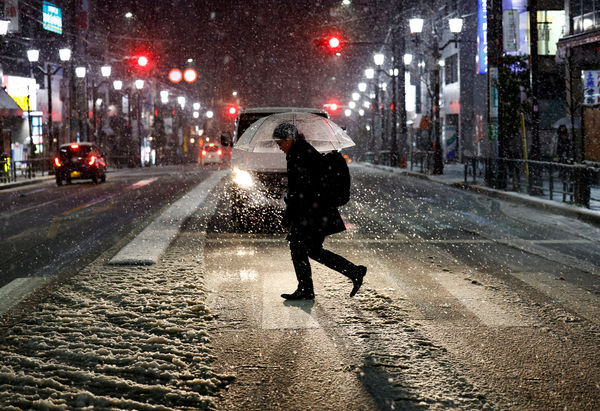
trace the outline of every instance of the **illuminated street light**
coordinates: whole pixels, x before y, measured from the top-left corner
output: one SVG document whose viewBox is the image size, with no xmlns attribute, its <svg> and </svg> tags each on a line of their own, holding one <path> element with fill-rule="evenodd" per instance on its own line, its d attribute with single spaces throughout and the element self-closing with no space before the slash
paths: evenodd
<svg viewBox="0 0 600 411">
<path fill-rule="evenodd" d="M 86 75 L 86 67 L 82 66 L 79 66 L 75 68 L 75 73 L 78 78 L 84 78 Z"/>
<path fill-rule="evenodd" d="M 350 109 L 345 109 L 345 115 L 346 117 L 350 117 L 352 114 L 352 110 Z"/>
<path fill-rule="evenodd" d="M 32 50 L 27 50 L 27 57 L 29 61 L 29 62 L 33 63 L 34 62 L 38 62 L 39 58 L 39 50 L 35 49 L 30 49 Z"/>
<path fill-rule="evenodd" d="M 424 20 L 420 18 L 411 18 L 413 19 L 409 19 L 409 23 L 410 31 L 411 34 L 417 34 L 422 32 Z"/>
<path fill-rule="evenodd" d="M 360 93 L 356 92 L 353 92 L 352 95 L 352 100 L 354 101 L 358 101 L 360 98 Z"/>
<path fill-rule="evenodd" d="M 140 79 L 136 79 L 138 80 L 135 80 L 135 85 L 136 89 L 140 90 L 143 89 L 144 85 L 144 80 Z"/>
<path fill-rule="evenodd" d="M 193 109 L 196 111 L 200 110 L 201 104 L 199 102 L 195 102 L 194 104 L 193 102 Z"/>
<path fill-rule="evenodd" d="M 101 75 L 104 77 L 109 77 L 111 74 L 111 66 L 102 66 L 101 69 Z"/>
<path fill-rule="evenodd" d="M 178 104 L 180 105 L 183 110 L 185 107 L 186 102 L 186 98 L 183 96 L 179 96 L 177 99 Z"/>
<path fill-rule="evenodd" d="M 116 91 L 117 89 L 117 91 L 122 89 L 123 83 L 121 80 L 116 80 L 114 81 L 113 82 L 113 86 Z"/>
<path fill-rule="evenodd" d="M 61 61 L 65 62 L 70 60 L 71 58 L 72 53 L 71 49 L 67 48 L 61 48 L 63 49 L 59 49 L 59 57 Z"/>
<path fill-rule="evenodd" d="M 7 34 L 8 33 L 8 29 L 10 22 L 9 20 L 0 19 L 0 36 L 3 36 Z"/>
<path fill-rule="evenodd" d="M 453 34 L 457 34 L 461 32 L 462 30 L 463 23 L 463 19 L 461 18 L 452 18 L 450 19 L 449 20 L 449 26 L 450 30 Z"/>
<path fill-rule="evenodd" d="M 211 117 L 212 119 L 214 115 L 213 111 L 210 110 L 206 112 L 205 116 L 210 119 Z"/>
<path fill-rule="evenodd" d="M 385 59 L 385 55 L 381 53 L 378 53 L 373 56 L 374 62 L 377 66 L 382 66 L 384 63 Z"/>
<path fill-rule="evenodd" d="M 367 79 L 373 79 L 375 74 L 375 70 L 371 68 L 369 68 L 365 70 L 365 75 Z"/>
<path fill-rule="evenodd" d="M 358 84 L 358 88 L 360 92 L 365 92 L 367 89 L 367 84 L 363 82 L 362 82 Z"/>
<path fill-rule="evenodd" d="M 413 57 L 412 54 L 406 53 L 408 54 L 404 54 L 403 59 L 404 64 L 406 65 L 410 65 L 412 61 Z"/>
<path fill-rule="evenodd" d="M 169 91 L 167 90 L 161 90 L 160 93 L 161 103 L 166 104 L 169 102 Z"/>
</svg>

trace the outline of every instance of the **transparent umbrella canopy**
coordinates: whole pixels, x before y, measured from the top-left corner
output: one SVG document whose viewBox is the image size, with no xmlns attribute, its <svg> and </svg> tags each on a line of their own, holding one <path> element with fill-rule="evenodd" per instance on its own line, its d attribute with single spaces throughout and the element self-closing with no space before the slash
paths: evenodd
<svg viewBox="0 0 600 411">
<path fill-rule="evenodd" d="M 345 131 L 331 120 L 320 116 L 309 113 L 290 113 L 284 113 L 274 114 L 260 119 L 251 125 L 242 135 L 235 146 L 238 149 L 250 152 L 279 152 L 280 150 L 272 138 L 273 131 L 280 123 L 290 123 L 295 125 L 300 133 L 304 135 L 306 140 L 316 149 L 321 152 L 336 150 L 354 146 L 355 144 Z"/>
</svg>

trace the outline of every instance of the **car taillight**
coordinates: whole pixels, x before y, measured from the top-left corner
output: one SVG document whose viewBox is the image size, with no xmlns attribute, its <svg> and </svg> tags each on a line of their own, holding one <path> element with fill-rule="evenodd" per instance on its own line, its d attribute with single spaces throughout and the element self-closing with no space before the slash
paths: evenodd
<svg viewBox="0 0 600 411">
<path fill-rule="evenodd" d="M 207 152 L 206 150 L 202 150 L 201 153 L 202 157 L 206 157 L 207 156 Z"/>
<path fill-rule="evenodd" d="M 95 164 L 96 160 L 96 156 L 92 155 L 91 155 L 88 160 L 88 164 L 91 166 Z"/>
<path fill-rule="evenodd" d="M 59 157 L 55 157 L 54 162 L 55 166 L 57 167 L 61 167 L 62 165 L 61 161 L 60 161 Z"/>
<path fill-rule="evenodd" d="M 220 148 L 217 152 L 218 156 L 221 156 L 223 154 L 221 149 Z"/>
</svg>

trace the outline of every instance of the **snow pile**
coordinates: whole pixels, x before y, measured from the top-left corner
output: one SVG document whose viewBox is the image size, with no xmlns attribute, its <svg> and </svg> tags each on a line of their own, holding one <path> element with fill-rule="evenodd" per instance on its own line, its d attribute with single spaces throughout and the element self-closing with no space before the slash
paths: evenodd
<svg viewBox="0 0 600 411">
<path fill-rule="evenodd" d="M 44 409 L 107 408 L 144 410 L 176 408 L 213 409 L 213 399 L 228 382 L 230 377 L 216 375 L 209 366 L 213 360 L 207 330 L 212 317 L 205 305 L 205 295 L 201 284 L 202 242 L 198 238 L 186 240 L 187 244 L 168 253 L 159 264 L 149 267 L 114 267 L 95 262 L 47 298 L 37 311 L 27 314 L 11 325 L 3 328 L 0 335 L 0 409 Z"/>
</svg>

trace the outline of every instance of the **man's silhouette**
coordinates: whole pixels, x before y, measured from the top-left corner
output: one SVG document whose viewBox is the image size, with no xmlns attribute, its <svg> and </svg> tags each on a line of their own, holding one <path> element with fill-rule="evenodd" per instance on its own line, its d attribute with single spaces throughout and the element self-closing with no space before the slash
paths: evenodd
<svg viewBox="0 0 600 411">
<path fill-rule="evenodd" d="M 322 170 L 322 156 L 304 138 L 293 124 L 281 123 L 274 129 L 273 138 L 281 150 L 286 154 L 288 182 L 288 188 L 285 198 L 286 208 L 282 224 L 289 229 L 288 241 L 290 245 L 291 255 L 299 286 L 293 293 L 280 295 L 287 300 L 298 300 L 315 299 L 309 257 L 346 276 L 352 281 L 353 287 L 350 296 L 354 296 L 361 286 L 367 270 L 366 266 L 358 266 L 333 252 L 323 249 L 323 243 L 325 236 L 344 231 L 346 229 L 337 208 L 327 203 L 321 196 L 320 170 Z"/>
</svg>

